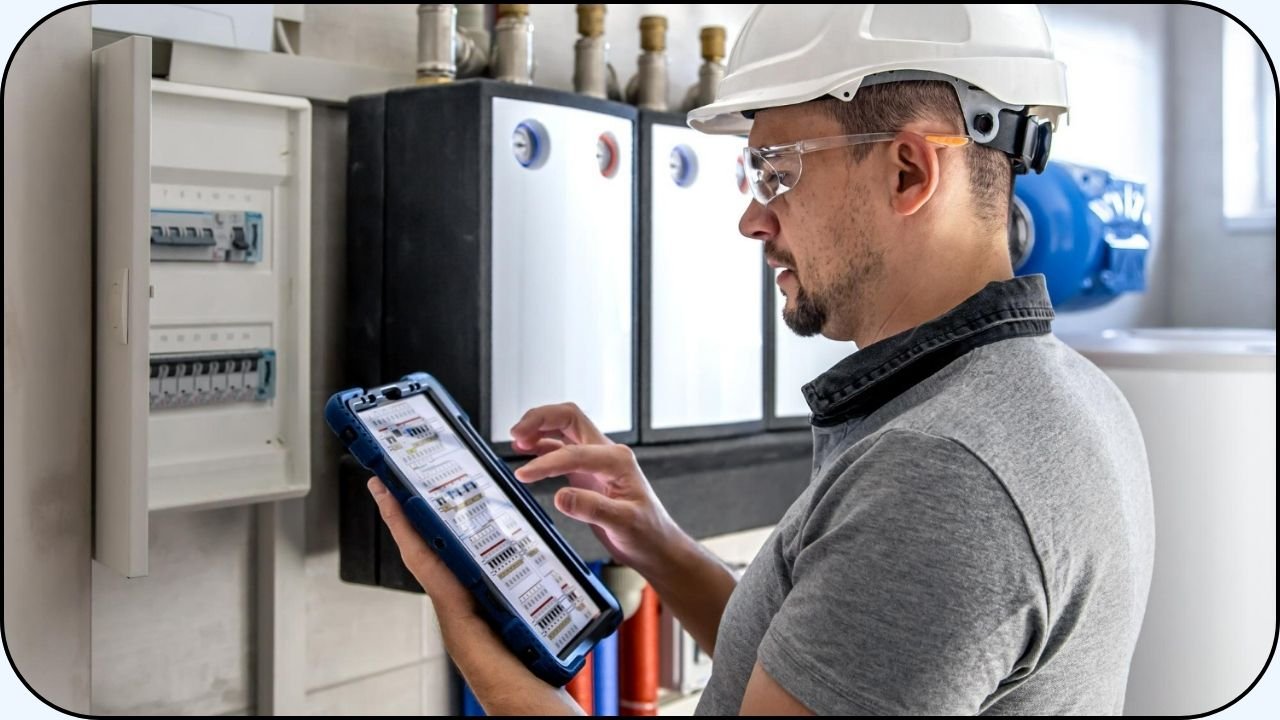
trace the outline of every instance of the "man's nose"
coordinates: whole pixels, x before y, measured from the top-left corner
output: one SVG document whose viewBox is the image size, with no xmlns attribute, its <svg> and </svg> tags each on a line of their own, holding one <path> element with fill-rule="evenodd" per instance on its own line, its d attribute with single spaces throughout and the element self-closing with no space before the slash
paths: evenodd
<svg viewBox="0 0 1280 720">
<path fill-rule="evenodd" d="M 745 237 L 765 242 L 778 237 L 779 228 L 777 216 L 764 205 L 753 199 L 744 212 L 739 221 L 739 231 Z"/>
</svg>

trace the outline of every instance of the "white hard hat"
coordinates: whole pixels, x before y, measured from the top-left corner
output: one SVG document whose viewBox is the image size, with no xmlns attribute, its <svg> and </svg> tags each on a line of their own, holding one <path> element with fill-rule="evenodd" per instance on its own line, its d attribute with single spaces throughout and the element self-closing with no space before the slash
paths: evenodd
<svg viewBox="0 0 1280 720">
<path fill-rule="evenodd" d="M 1068 109 L 1064 65 L 1054 58 L 1050 34 L 1036 5 L 918 5 L 863 4 L 857 5 L 760 5 L 752 12 L 734 45 L 714 102 L 688 113 L 689 126 L 708 134 L 742 134 L 749 131 L 754 111 L 805 102 L 826 96 L 851 101 L 860 87 L 886 82 L 923 79 L 949 80 L 956 89 L 969 133 L 978 144 L 1000 148 L 1022 162 L 1020 170 L 1044 167 L 1052 127 Z"/>
</svg>

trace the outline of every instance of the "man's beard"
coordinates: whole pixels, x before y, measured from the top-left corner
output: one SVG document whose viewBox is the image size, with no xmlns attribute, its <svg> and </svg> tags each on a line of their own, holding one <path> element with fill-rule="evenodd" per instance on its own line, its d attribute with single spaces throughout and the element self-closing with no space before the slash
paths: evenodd
<svg viewBox="0 0 1280 720">
<path fill-rule="evenodd" d="M 765 253 L 767 258 L 784 267 L 790 269 L 797 287 L 794 298 L 789 298 L 793 307 L 783 309 L 782 316 L 785 323 L 793 332 L 802 337 L 808 337 L 820 333 L 827 318 L 827 309 L 825 303 L 811 295 L 801 283 L 794 256 L 771 245 L 766 242 Z M 786 292 L 782 291 L 785 297 Z"/>
<path fill-rule="evenodd" d="M 827 318 L 826 308 L 820 301 L 812 297 L 799 282 L 799 278 L 796 276 L 797 289 L 791 303 L 792 307 L 784 307 L 782 315 L 785 324 L 796 334 L 802 337 L 809 337 L 820 333 Z"/>
<path fill-rule="evenodd" d="M 791 269 L 795 283 L 794 297 L 789 297 L 791 307 L 784 307 L 782 314 L 785 323 L 797 336 L 806 337 L 817 335 L 825 329 L 843 334 L 847 331 L 856 338 L 860 318 L 853 312 L 867 307 L 865 300 L 876 292 L 883 276 L 885 263 L 883 251 L 873 247 L 865 231 L 858 231 L 855 243 L 842 243 L 850 247 L 837 262 L 843 263 L 833 282 L 822 283 L 820 278 L 812 277 L 818 273 L 816 265 L 808 269 L 804 278 L 800 275 L 793 255 L 766 241 L 765 256 L 776 264 Z"/>
</svg>

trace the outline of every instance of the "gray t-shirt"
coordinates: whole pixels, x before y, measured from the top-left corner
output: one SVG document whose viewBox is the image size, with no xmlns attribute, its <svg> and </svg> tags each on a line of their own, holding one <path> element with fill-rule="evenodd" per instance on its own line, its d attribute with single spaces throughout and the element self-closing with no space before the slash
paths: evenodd
<svg viewBox="0 0 1280 720">
<path fill-rule="evenodd" d="M 1150 585 L 1154 537 L 1149 480 L 1142 437 L 1126 401 L 1102 372 L 1046 332 L 1051 315 L 1040 278 L 1021 278 L 990 286 L 944 317 L 855 354 L 805 389 L 815 418 L 814 480 L 787 512 L 731 597 L 719 627 L 711 681 L 701 697 L 697 714 L 737 714 L 756 660 L 784 689 L 818 714 L 1114 714 L 1122 711 L 1127 676 Z"/>
</svg>

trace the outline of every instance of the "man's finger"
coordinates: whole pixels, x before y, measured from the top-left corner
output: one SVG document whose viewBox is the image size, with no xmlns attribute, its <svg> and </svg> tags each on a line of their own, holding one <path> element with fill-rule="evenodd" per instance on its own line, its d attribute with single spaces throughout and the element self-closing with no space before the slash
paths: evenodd
<svg viewBox="0 0 1280 720">
<path fill-rule="evenodd" d="M 630 510 L 626 504 L 606 497 L 595 491 L 576 488 L 561 488 L 554 497 L 554 502 L 557 509 L 568 517 L 587 523 L 615 527 L 625 524 Z"/>
<path fill-rule="evenodd" d="M 635 470 L 636 466 L 633 452 L 626 445 L 569 445 L 548 453 L 529 462 L 516 471 L 516 478 L 526 483 L 576 472 L 594 473 L 610 478 L 618 478 Z"/>
<path fill-rule="evenodd" d="M 574 403 L 541 406 L 531 409 L 511 428 L 512 439 L 520 446 L 531 446 L 537 438 L 545 434 L 561 433 L 570 443 L 585 444 L 606 444 L 610 442 Z"/>
<path fill-rule="evenodd" d="M 512 435 L 512 445 L 515 450 L 527 454 L 535 454 L 535 450 L 539 443 L 546 441 L 553 441 L 558 442 L 562 445 L 572 443 L 565 438 L 563 434 L 558 432 L 537 432 L 520 436 Z"/>
<path fill-rule="evenodd" d="M 376 502 L 381 516 L 399 547 L 406 566 L 417 576 L 417 568 L 434 572 L 439 569 L 436 565 L 442 562 L 428 546 L 425 541 L 407 518 L 399 502 L 385 487 L 379 478 L 373 476 L 368 483 L 368 487 Z M 420 584 L 424 579 L 419 577 Z"/>
<path fill-rule="evenodd" d="M 538 456 L 544 455 L 548 453 L 561 448 L 567 444 L 563 441 L 558 439 L 547 437 L 543 437 L 535 442 L 532 447 L 528 447 L 522 446 L 518 443 L 514 445 L 516 449 L 523 453 Z"/>
</svg>

